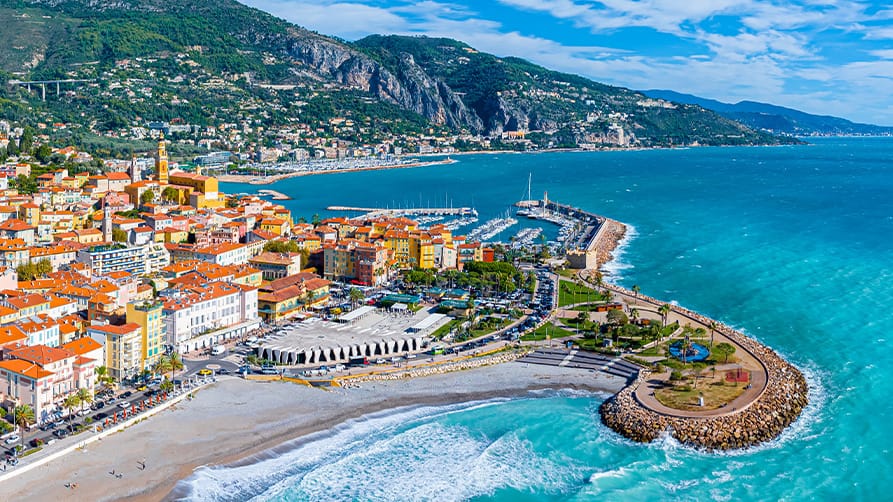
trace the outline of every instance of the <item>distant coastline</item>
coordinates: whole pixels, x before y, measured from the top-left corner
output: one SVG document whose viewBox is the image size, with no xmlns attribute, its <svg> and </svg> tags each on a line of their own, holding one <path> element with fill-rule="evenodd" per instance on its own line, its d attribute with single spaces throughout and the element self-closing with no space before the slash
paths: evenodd
<svg viewBox="0 0 893 502">
<path fill-rule="evenodd" d="M 408 168 L 451 164 L 458 161 L 450 159 L 442 159 L 444 160 L 404 163 L 387 164 L 378 166 L 306 171 L 294 172 L 273 175 L 269 176 L 241 175 L 228 174 L 217 176 L 219 181 L 233 183 L 244 183 L 256 185 L 263 185 L 272 184 L 281 180 L 296 177 L 331 174 L 392 169 Z"/>
</svg>

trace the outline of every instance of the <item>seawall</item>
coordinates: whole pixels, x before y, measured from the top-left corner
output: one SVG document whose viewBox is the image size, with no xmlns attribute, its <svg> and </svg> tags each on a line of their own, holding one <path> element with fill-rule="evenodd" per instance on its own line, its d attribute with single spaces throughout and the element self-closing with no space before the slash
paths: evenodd
<svg viewBox="0 0 893 502">
<path fill-rule="evenodd" d="M 625 437 L 638 442 L 650 442 L 666 432 L 683 444 L 713 450 L 723 450 L 745 448 L 774 439 L 799 416 L 808 402 L 808 386 L 802 373 L 771 349 L 725 325 L 718 324 L 716 330 L 740 348 L 750 353 L 762 364 L 766 372 L 766 386 L 756 398 L 746 405 L 723 414 L 710 416 L 678 416 L 653 410 L 636 397 L 636 391 L 647 379 L 650 373 L 644 370 L 635 382 L 604 402 L 600 408 L 600 415 L 605 424 Z M 680 314 L 706 324 L 711 321 L 705 317 L 674 305 L 673 310 Z M 611 289 L 630 294 L 634 293 L 612 285 Z M 657 302 L 653 299 L 639 295 L 639 299 Z"/>
</svg>

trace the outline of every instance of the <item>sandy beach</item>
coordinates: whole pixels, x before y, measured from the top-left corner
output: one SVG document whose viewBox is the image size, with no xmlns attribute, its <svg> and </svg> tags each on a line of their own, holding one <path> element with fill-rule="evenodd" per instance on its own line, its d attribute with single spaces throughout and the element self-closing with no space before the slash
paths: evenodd
<svg viewBox="0 0 893 502">
<path fill-rule="evenodd" d="M 579 369 L 529 365 L 513 362 L 478 369 L 399 381 L 364 383 L 357 388 L 321 390 L 284 382 L 261 383 L 232 378 L 221 381 L 197 393 L 194 400 L 186 401 L 159 415 L 65 457 L 4 482 L 3 491 L 6 500 L 113 500 L 122 499 L 154 501 L 171 498 L 171 491 L 179 480 L 188 477 L 198 466 L 229 464 L 274 447 L 288 440 L 303 436 L 373 412 L 411 405 L 440 404 L 522 395 L 537 389 L 576 389 L 614 393 L 625 385 L 624 379 Z M 67 483 L 77 483 L 77 489 L 66 488 Z"/>
</svg>

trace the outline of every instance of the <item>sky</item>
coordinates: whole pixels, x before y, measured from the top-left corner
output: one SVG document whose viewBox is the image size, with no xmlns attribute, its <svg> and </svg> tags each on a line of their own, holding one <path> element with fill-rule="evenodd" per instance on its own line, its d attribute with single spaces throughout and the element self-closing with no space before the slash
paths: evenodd
<svg viewBox="0 0 893 502">
<path fill-rule="evenodd" d="M 893 3 L 838 0 L 759 1 L 755 0 L 442 0 L 239 0 L 244 3 L 320 33 L 352 41 L 370 34 L 425 35 L 458 39 L 482 51 L 501 56 L 519 56 L 552 69 L 581 75 L 600 82 L 635 89 L 667 89 L 732 103 L 746 99 L 795 108 L 810 113 L 839 116 L 858 122 L 893 126 Z"/>
</svg>

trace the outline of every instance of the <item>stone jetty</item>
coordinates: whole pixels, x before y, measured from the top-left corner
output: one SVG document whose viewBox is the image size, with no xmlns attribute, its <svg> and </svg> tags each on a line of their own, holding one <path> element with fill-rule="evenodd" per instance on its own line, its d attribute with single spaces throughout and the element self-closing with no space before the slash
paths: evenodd
<svg viewBox="0 0 893 502">
<path fill-rule="evenodd" d="M 406 379 L 465 370 L 509 362 L 521 358 L 529 353 L 530 349 L 517 349 L 519 350 L 504 351 L 494 354 L 437 364 L 415 366 L 401 370 L 394 370 L 378 373 L 370 373 L 353 376 L 337 378 L 338 383 L 345 385 L 363 382 Z"/>
<path fill-rule="evenodd" d="M 803 374 L 795 367 L 769 348 L 725 325 L 719 324 L 715 329 L 743 350 L 751 354 L 764 366 L 767 378 L 765 387 L 754 399 L 745 405 L 722 414 L 706 416 L 693 416 L 689 413 L 672 414 L 651 409 L 636 396 L 636 389 L 648 379 L 649 373 L 644 370 L 635 382 L 602 404 L 600 414 L 604 424 L 629 439 L 640 442 L 650 442 L 666 432 L 681 443 L 710 450 L 724 450 L 745 448 L 774 439 L 799 416 L 808 402 L 808 387 Z M 712 322 L 705 317 L 682 308 L 673 306 L 676 312 L 706 324 Z M 632 292 L 613 285 L 609 288 L 628 294 Z M 650 298 L 639 296 L 643 300 L 658 302 Z"/>
</svg>

